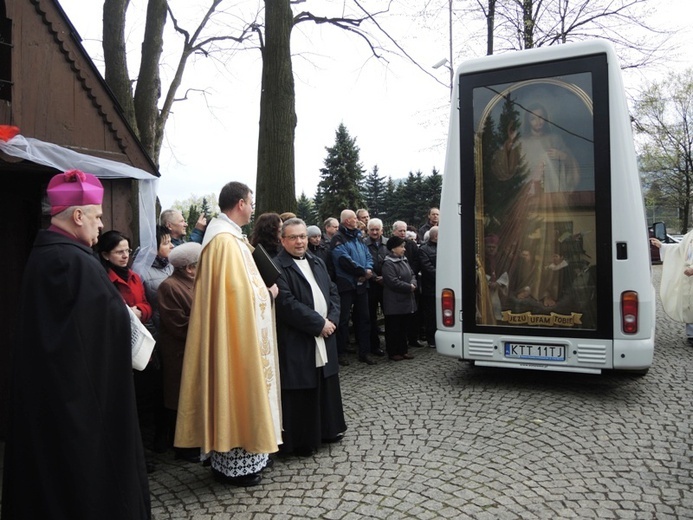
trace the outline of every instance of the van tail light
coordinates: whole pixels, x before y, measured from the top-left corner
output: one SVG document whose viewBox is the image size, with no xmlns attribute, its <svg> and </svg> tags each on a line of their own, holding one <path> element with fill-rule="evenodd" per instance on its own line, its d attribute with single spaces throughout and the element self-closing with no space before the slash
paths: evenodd
<svg viewBox="0 0 693 520">
<path fill-rule="evenodd" d="M 622 329 L 625 334 L 635 334 L 638 330 L 638 296 L 636 291 L 626 291 L 621 294 L 621 309 Z"/>
<path fill-rule="evenodd" d="M 442 322 L 443 326 L 448 327 L 454 327 L 455 318 L 454 320 L 455 313 L 455 304 L 454 291 L 450 289 L 443 289 L 441 296 Z"/>
</svg>

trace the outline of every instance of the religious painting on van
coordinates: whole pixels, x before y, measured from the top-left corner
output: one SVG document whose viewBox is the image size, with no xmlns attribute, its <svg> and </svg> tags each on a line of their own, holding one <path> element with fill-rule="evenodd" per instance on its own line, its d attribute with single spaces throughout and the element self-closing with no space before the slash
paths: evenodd
<svg viewBox="0 0 693 520">
<path fill-rule="evenodd" d="M 597 309 L 594 157 L 592 85 L 590 72 L 551 78 L 545 78 L 474 88 L 473 95 L 475 133 L 475 239 L 477 272 L 476 323 L 481 326 L 545 327 L 595 330 Z"/>
</svg>

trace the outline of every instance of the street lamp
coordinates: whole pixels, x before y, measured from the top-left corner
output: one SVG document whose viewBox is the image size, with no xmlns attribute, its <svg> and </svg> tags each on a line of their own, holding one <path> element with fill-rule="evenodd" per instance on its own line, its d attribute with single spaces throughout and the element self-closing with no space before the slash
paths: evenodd
<svg viewBox="0 0 693 520">
<path fill-rule="evenodd" d="M 449 84 L 450 94 L 452 97 L 453 84 L 454 72 L 452 67 L 448 58 L 444 58 L 432 65 L 432 69 L 437 69 L 444 66 L 448 69 L 449 73 Z"/>
<path fill-rule="evenodd" d="M 452 67 L 453 57 L 453 30 L 452 26 L 453 16 L 453 10 L 452 8 L 453 0 L 448 0 L 448 28 L 449 40 L 448 57 L 441 60 L 432 66 L 435 69 L 445 65 L 448 69 L 449 73 L 449 81 L 450 95 L 452 99 L 454 72 Z"/>
</svg>

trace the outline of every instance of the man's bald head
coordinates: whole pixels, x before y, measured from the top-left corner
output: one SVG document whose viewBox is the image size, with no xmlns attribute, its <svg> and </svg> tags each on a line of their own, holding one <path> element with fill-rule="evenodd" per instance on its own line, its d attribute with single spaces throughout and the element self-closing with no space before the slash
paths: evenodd
<svg viewBox="0 0 693 520">
<path fill-rule="evenodd" d="M 341 212 L 340 217 L 341 224 L 345 226 L 348 229 L 356 229 L 358 220 L 354 211 L 349 209 L 346 209 Z"/>
</svg>

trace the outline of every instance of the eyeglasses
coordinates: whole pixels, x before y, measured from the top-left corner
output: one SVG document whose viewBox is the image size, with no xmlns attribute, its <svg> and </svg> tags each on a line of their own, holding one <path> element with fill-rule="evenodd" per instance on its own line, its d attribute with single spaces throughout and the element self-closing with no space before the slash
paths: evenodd
<svg viewBox="0 0 693 520">
<path fill-rule="evenodd" d="M 290 235 L 284 236 L 284 238 L 290 241 L 303 240 L 305 240 L 309 237 L 305 234 L 300 234 L 302 235 Z"/>
<path fill-rule="evenodd" d="M 132 249 L 125 249 L 123 250 L 118 250 L 112 251 L 112 255 L 113 254 L 120 256 L 128 256 L 132 253 Z"/>
</svg>

